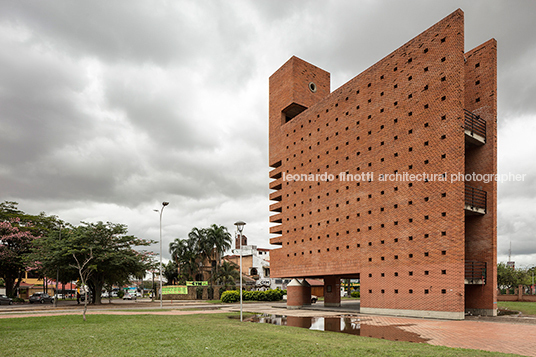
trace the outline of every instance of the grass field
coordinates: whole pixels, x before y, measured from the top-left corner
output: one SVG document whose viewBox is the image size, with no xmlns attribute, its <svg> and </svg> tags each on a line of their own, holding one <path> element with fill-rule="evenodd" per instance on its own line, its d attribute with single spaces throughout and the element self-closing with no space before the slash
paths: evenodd
<svg viewBox="0 0 536 357">
<path fill-rule="evenodd" d="M 504 354 L 458 349 L 405 342 L 396 342 L 331 332 L 312 331 L 298 328 L 245 322 L 241 323 L 236 319 L 230 319 L 226 313 L 205 315 L 163 316 L 145 315 L 114 316 L 110 315 L 89 315 L 87 321 L 83 322 L 81 316 L 56 316 L 0 319 L 0 355 L 5 356 L 266 356 L 352 356 L 358 355 L 395 356 L 504 356 Z"/>
<path fill-rule="evenodd" d="M 499 301 L 498 304 L 499 309 L 503 309 L 507 308 L 509 310 L 513 310 L 522 312 L 525 315 L 536 315 L 536 302 L 526 302 L 506 301 Z"/>
</svg>

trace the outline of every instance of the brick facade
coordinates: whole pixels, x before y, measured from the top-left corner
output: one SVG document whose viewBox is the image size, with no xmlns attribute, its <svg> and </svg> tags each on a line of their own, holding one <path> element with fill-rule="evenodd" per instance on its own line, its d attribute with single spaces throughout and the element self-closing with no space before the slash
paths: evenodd
<svg viewBox="0 0 536 357">
<path fill-rule="evenodd" d="M 274 277 L 297 278 L 322 278 L 338 296 L 339 278 L 361 278 L 361 312 L 389 313 L 462 319 L 467 308 L 489 315 L 496 312 L 496 183 L 450 181 L 457 173 L 497 174 L 496 117 L 496 41 L 491 40 L 465 54 L 463 12 L 457 10 L 331 93 L 329 73 L 296 57 L 290 59 L 270 77 L 269 134 L 272 200 L 270 221 L 277 224 L 269 232 L 279 235 L 270 242 L 282 247 L 271 251 L 271 272 Z M 486 120 L 485 145 L 468 137 L 465 109 Z M 486 264 L 485 284 L 466 285 L 466 260 Z M 466 184 L 486 194 L 484 209 L 474 209 L 466 201 Z M 331 300 L 336 305 L 340 296 Z M 411 180 L 410 174 L 420 175 Z"/>
</svg>

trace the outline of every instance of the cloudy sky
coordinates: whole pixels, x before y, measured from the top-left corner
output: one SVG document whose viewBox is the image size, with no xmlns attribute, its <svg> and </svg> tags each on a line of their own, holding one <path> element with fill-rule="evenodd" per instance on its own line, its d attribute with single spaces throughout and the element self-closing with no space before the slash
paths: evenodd
<svg viewBox="0 0 536 357">
<path fill-rule="evenodd" d="M 526 182 L 499 184 L 499 261 L 506 261 L 511 240 L 512 258 L 519 265 L 536 265 L 536 139 L 536 41 L 536 2 L 507 0 L 435 1 L 325 1 L 254 0 L 246 1 L 76 1 L 68 0 L 36 1 L 0 0 L 0 201 L 15 200 L 26 213 L 47 212 L 73 224 L 83 221 L 109 221 L 128 224 L 130 233 L 143 238 L 159 239 L 159 215 L 152 210 L 161 208 L 161 201 L 170 201 L 163 214 L 164 248 L 176 237 L 184 238 L 192 227 L 206 227 L 215 222 L 234 230 L 233 223 L 239 219 L 247 222 L 245 232 L 251 244 L 269 248 L 268 107 L 268 77 L 294 54 L 330 72 L 332 91 L 459 7 L 465 12 L 466 51 L 493 37 L 498 40 L 499 112 L 499 172 L 527 173 Z"/>
</svg>

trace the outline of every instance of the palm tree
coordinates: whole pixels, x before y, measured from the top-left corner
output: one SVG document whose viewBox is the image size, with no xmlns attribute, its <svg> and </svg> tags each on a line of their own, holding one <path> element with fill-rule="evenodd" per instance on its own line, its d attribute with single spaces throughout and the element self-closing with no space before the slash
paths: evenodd
<svg viewBox="0 0 536 357">
<path fill-rule="evenodd" d="M 223 284 L 227 290 L 228 284 L 235 285 L 235 279 L 239 279 L 239 273 L 236 268 L 236 264 L 228 262 L 229 261 L 224 261 L 220 268 L 216 277 L 216 281 L 220 284 Z"/>
<path fill-rule="evenodd" d="M 211 265 L 211 283 L 216 280 L 216 276 L 220 265 L 221 256 L 227 250 L 231 248 L 232 238 L 226 227 L 214 224 L 209 227 L 211 228 L 201 229 L 194 227 L 188 235 L 188 239 L 176 239 L 170 245 L 169 250 L 181 273 L 188 280 L 195 280 L 196 273 L 198 273 L 201 264 L 208 260 Z"/>
<path fill-rule="evenodd" d="M 218 270 L 220 265 L 221 257 L 225 251 L 231 248 L 232 244 L 232 235 L 228 232 L 226 227 L 213 224 L 211 227 L 205 230 L 206 247 L 210 249 L 210 256 L 215 252 L 216 254 L 215 259 L 216 263 L 212 267 L 212 280 L 214 280 L 215 275 L 218 275 Z"/>
<path fill-rule="evenodd" d="M 179 268 L 180 273 L 185 280 L 194 280 L 195 275 L 199 268 L 197 261 L 199 256 L 195 241 L 192 239 L 184 239 L 176 238 L 170 245 L 169 251 L 171 254 L 173 259 Z"/>
<path fill-rule="evenodd" d="M 172 260 L 168 262 L 168 263 L 164 268 L 163 274 L 167 281 L 168 286 L 169 285 L 173 285 L 178 282 L 178 267 L 176 263 Z"/>
</svg>

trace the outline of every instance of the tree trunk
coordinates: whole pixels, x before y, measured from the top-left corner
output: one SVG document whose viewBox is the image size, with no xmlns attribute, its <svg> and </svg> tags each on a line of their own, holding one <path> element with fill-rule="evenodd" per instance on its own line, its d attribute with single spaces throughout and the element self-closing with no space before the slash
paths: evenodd
<svg viewBox="0 0 536 357">
<path fill-rule="evenodd" d="M 102 300 L 101 295 L 102 289 L 104 285 L 104 282 L 99 279 L 98 281 L 94 281 L 95 294 L 94 301 L 95 304 L 102 304 Z"/>
<path fill-rule="evenodd" d="M 5 279 L 6 295 L 9 297 L 14 297 L 14 280 L 12 276 L 8 274 L 5 275 Z"/>
</svg>

